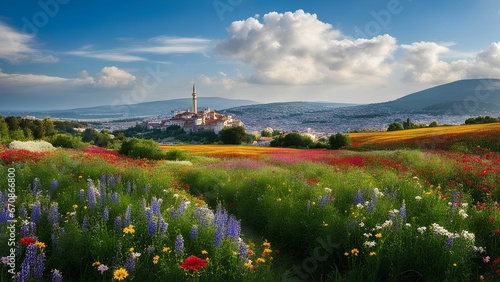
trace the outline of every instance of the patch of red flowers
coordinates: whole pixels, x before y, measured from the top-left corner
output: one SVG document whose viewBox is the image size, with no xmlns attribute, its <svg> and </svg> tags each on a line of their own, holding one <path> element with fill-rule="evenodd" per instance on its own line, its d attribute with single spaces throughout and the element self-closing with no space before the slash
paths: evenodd
<svg viewBox="0 0 500 282">
<path fill-rule="evenodd" d="M 48 152 L 34 152 L 24 149 L 8 149 L 6 150 L 1 152 L 0 155 L 0 159 L 1 161 L 2 159 L 5 164 L 11 164 L 15 162 L 20 162 L 24 163 L 29 162 L 39 162 L 42 157 L 51 154 Z"/>
<path fill-rule="evenodd" d="M 194 271 L 194 270 L 198 270 L 204 268 L 206 265 L 207 261 L 192 255 L 193 256 L 189 256 L 180 266 L 181 268 Z"/>
<path fill-rule="evenodd" d="M 35 239 L 31 237 L 24 237 L 20 239 L 20 242 L 25 245 L 27 245 L 27 246 L 35 243 Z"/>
</svg>

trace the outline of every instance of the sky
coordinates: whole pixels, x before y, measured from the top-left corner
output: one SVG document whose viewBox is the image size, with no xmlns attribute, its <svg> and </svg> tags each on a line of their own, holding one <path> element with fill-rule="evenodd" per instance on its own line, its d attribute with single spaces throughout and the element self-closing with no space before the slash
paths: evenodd
<svg viewBox="0 0 500 282">
<path fill-rule="evenodd" d="M 245 99 L 263 103 L 289 101 L 321 101 L 359 104 L 390 101 L 417 91 L 441 84 L 467 78 L 500 78 L 500 2 L 496 0 L 374 0 L 366 1 L 344 0 L 308 0 L 266 1 L 236 0 L 150 0 L 146 1 L 76 0 L 0 0 L 0 110 L 42 110 L 67 109 L 103 105 L 119 105 L 191 97 L 192 83 L 196 84 L 198 97 L 222 97 L 232 99 Z"/>
</svg>

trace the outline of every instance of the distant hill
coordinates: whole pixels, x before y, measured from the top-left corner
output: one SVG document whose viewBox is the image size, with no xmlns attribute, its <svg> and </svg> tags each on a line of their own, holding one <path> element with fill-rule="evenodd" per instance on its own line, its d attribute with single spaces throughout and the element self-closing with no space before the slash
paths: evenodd
<svg viewBox="0 0 500 282">
<path fill-rule="evenodd" d="M 1 115 L 29 115 L 40 117 L 49 115 L 53 118 L 74 119 L 120 119 L 140 117 L 164 115 L 168 116 L 171 115 L 173 110 L 182 110 L 191 109 L 192 103 L 192 99 L 188 98 L 176 99 L 141 103 L 137 104 L 113 106 L 109 105 L 85 108 L 80 108 L 64 110 L 45 111 L 35 112 L 2 112 Z M 258 104 L 258 102 L 247 100 L 235 100 L 216 97 L 197 97 L 198 109 L 209 108 L 219 111 L 224 109 L 253 104 Z"/>
<path fill-rule="evenodd" d="M 441 85 L 417 92 L 392 101 L 373 105 L 376 107 L 386 108 L 391 110 L 412 113 L 442 114 L 457 115 L 467 115 L 496 113 L 500 113 L 500 79 L 469 79 L 465 80 L 461 80 Z"/>
</svg>

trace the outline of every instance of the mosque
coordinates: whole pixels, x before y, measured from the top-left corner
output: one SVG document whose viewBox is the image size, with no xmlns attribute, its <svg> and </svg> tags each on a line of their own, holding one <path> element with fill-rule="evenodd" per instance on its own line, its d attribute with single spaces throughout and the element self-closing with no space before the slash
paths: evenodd
<svg viewBox="0 0 500 282">
<path fill-rule="evenodd" d="M 184 129 L 187 132 L 191 132 L 203 130 L 213 130 L 216 134 L 225 127 L 236 126 L 243 126 L 243 124 L 240 120 L 234 119 L 229 115 L 224 115 L 216 112 L 208 108 L 202 111 L 198 111 L 196 87 L 193 83 L 192 104 L 192 111 L 187 110 L 182 112 L 175 112 L 173 117 L 166 120 L 163 126 L 167 127 L 173 125 L 177 125 Z"/>
</svg>

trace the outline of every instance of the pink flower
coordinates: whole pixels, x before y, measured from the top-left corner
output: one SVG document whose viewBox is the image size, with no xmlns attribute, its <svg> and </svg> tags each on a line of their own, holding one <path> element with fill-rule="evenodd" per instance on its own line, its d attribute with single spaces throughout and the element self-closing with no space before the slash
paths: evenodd
<svg viewBox="0 0 500 282">
<path fill-rule="evenodd" d="M 100 270 L 102 275 L 103 273 L 103 272 L 108 270 L 108 267 L 106 265 L 102 264 L 100 264 L 97 269 L 98 269 L 99 272 Z"/>
<path fill-rule="evenodd" d="M 490 260 L 490 256 L 485 256 L 487 257 L 483 257 L 483 261 L 484 263 L 488 263 Z"/>
</svg>

